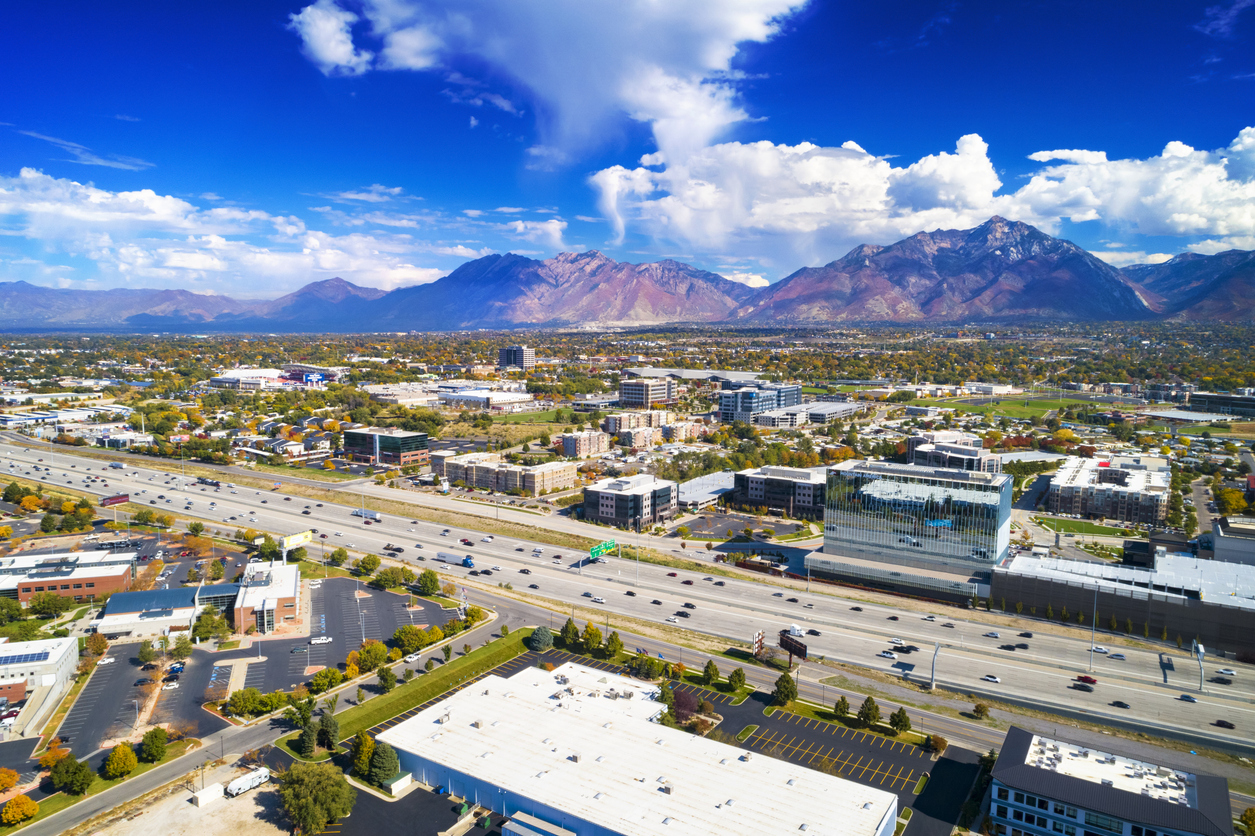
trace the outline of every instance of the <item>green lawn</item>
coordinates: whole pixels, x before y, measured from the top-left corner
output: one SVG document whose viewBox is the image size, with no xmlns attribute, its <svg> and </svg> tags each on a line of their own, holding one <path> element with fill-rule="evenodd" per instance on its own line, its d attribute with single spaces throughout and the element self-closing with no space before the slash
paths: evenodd
<svg viewBox="0 0 1255 836">
<path fill-rule="evenodd" d="M 918 795 L 922 792 L 928 781 L 930 774 L 926 772 L 920 777 L 915 786 L 913 792 L 914 795 Z"/>
<path fill-rule="evenodd" d="M 851 729 L 895 741 L 923 746 L 927 737 L 912 730 L 897 735 L 884 723 L 868 729 L 852 714 L 845 718 L 839 718 L 831 708 L 822 707 L 797 699 L 790 708 L 790 712 L 801 716 L 829 723 L 839 724 Z"/>
<path fill-rule="evenodd" d="M 1034 522 L 1049 530 L 1059 532 L 1111 536 L 1121 536 L 1125 529 L 1099 525 L 1083 520 L 1059 519 L 1044 517 L 1034 517 Z"/>
<path fill-rule="evenodd" d="M 759 727 L 757 724 L 751 724 L 742 729 L 736 736 L 736 738 L 739 742 L 743 742 L 749 738 Z"/>
<path fill-rule="evenodd" d="M 525 423 L 532 424 L 553 423 L 558 411 L 557 409 L 541 412 L 532 412 L 493 417 L 493 423 Z"/>
</svg>

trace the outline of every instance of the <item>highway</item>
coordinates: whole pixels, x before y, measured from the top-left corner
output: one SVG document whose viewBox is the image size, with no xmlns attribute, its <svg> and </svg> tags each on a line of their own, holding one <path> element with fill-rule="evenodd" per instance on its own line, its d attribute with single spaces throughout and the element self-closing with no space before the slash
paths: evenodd
<svg viewBox="0 0 1255 836">
<path fill-rule="evenodd" d="M 185 490 L 167 483 L 179 469 L 140 467 L 104 471 L 110 486 L 83 485 L 83 476 L 101 475 L 101 462 L 73 457 L 59 449 L 49 482 L 101 495 L 125 491 L 154 509 L 199 518 L 226 532 L 249 527 L 282 535 L 313 527 L 319 530 L 311 555 L 340 546 L 384 556 L 384 544 L 402 545 L 404 562 L 417 569 L 433 566 L 460 583 L 468 570 L 417 560 L 441 550 L 473 555 L 477 570 L 499 568 L 483 584 L 511 583 L 519 591 L 535 583 L 534 593 L 567 606 L 575 603 L 609 613 L 661 623 L 673 617 L 677 627 L 747 643 L 759 628 L 770 638 L 791 624 L 821 633 L 804 637 L 811 653 L 919 681 L 927 679 L 934 643 L 940 644 L 936 682 L 946 687 L 1063 712 L 1082 712 L 1095 721 L 1132 725 L 1250 752 L 1255 746 L 1255 666 L 1206 662 L 1204 679 L 1211 680 L 1222 666 L 1237 669 L 1228 686 L 1207 681 L 1199 692 L 1199 666 L 1186 654 L 1112 645 L 1126 660 L 1094 653 L 1091 673 L 1088 637 L 1078 632 L 1065 636 L 1036 633 L 1031 639 L 1016 634 L 1035 628 L 1027 619 L 1016 629 L 993 625 L 1014 621 L 1004 616 L 979 614 L 940 606 L 935 621 L 924 620 L 919 612 L 841 598 L 836 587 L 818 587 L 810 593 L 792 587 L 677 570 L 616 559 L 592 565 L 546 545 L 540 558 L 533 556 L 534 543 L 499 536 L 487 544 L 482 532 L 457 527 L 442 535 L 444 526 L 385 515 L 383 522 L 367 526 L 346 505 L 316 502 L 277 491 L 193 485 Z M 24 476 L 28 466 L 51 464 L 49 450 L 0 444 L 0 469 L 21 461 Z M 1078 675 L 1091 675 L 1099 681 L 1092 694 L 1071 687 Z M 907 654 L 889 640 L 896 638 L 920 649 Z M 559 521 L 524 515 L 530 524 L 547 526 Z M 406 499 L 427 505 L 428 495 L 405 493 Z M 1236 724 L 1231 732 L 1214 725 L 1220 718 Z M 897 660 L 877 656 L 881 651 L 897 652 Z M 1185 692 L 1196 697 L 1197 704 L 1179 699 Z M 998 676 L 1000 683 L 981 681 L 985 675 Z M 1117 700 L 1132 706 L 1126 710 L 1110 705 Z M 461 537 L 472 540 L 471 548 L 458 544 Z M 32 471 L 29 479 L 49 475 Z"/>
</svg>

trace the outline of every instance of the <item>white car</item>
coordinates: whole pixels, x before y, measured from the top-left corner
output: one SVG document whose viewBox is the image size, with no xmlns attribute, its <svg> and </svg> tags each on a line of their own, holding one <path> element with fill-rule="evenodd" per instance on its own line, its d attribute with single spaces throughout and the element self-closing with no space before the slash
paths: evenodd
<svg viewBox="0 0 1255 836">
<path fill-rule="evenodd" d="M 894 637 L 896 638 L 890 638 L 889 643 L 893 645 L 900 646 L 904 645 L 906 643 L 902 639 Z"/>
<path fill-rule="evenodd" d="M 674 616 L 666 617 L 665 621 L 669 623 L 678 623 L 678 618 Z"/>
<path fill-rule="evenodd" d="M 162 688 L 163 691 L 175 690 L 179 688 L 179 682 L 171 682 L 163 684 Z"/>
<path fill-rule="evenodd" d="M 333 638 L 328 636 L 322 636 L 310 640 L 310 645 L 315 645 L 328 644 L 333 642 Z"/>
<path fill-rule="evenodd" d="M 501 566 L 497 565 L 495 565 L 490 568 L 494 571 L 503 571 Z"/>
<path fill-rule="evenodd" d="M 604 598 L 600 597 L 593 597 L 591 602 L 598 604 L 604 604 L 605 602 Z"/>
<path fill-rule="evenodd" d="M 334 534 L 334 536 L 339 537 L 343 536 L 341 532 L 337 531 L 335 531 Z"/>
<path fill-rule="evenodd" d="M 1000 638 L 1000 634 L 994 631 L 990 631 L 983 634 L 982 633 L 983 637 L 994 638 Z"/>
<path fill-rule="evenodd" d="M 923 617 L 922 621 L 923 620 L 932 622 L 936 620 L 936 616 L 934 615 L 929 615 L 924 617 Z"/>
<path fill-rule="evenodd" d="M 1115 653 L 1107 655 L 1110 660 L 1125 661 L 1127 657 L 1122 653 Z"/>
<path fill-rule="evenodd" d="M 1217 674 L 1225 676 L 1237 676 L 1236 670 L 1229 668 L 1217 670 Z"/>
<path fill-rule="evenodd" d="M 98 665 L 103 665 L 110 664 L 115 662 L 115 657 L 111 657 L 105 656 L 98 661 Z"/>
<path fill-rule="evenodd" d="M 1000 678 L 994 675 L 990 674 L 991 675 L 986 675 L 981 678 L 983 682 L 984 681 L 995 683 L 999 683 L 1001 682 Z"/>
<path fill-rule="evenodd" d="M 896 659 L 898 658 L 897 654 L 887 650 L 885 650 L 876 655 L 880 656 L 878 657 L 889 659 Z"/>
<path fill-rule="evenodd" d="M 417 653 L 414 653 L 404 657 L 403 661 L 407 663 L 414 663 L 418 661 L 421 654 Z"/>
<path fill-rule="evenodd" d="M 1108 652 L 1107 648 L 1100 646 L 1092 646 L 1092 652 L 1100 654 L 1107 654 Z"/>
</svg>

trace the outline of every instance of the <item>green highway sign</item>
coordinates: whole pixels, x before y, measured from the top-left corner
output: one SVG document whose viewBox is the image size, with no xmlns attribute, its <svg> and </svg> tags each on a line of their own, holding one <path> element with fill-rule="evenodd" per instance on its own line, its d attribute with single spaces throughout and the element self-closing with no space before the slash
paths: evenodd
<svg viewBox="0 0 1255 836">
<path fill-rule="evenodd" d="M 596 558 L 611 552 L 615 549 L 616 545 L 615 541 L 609 540 L 598 544 L 591 548 L 589 554 L 591 558 Z"/>
</svg>

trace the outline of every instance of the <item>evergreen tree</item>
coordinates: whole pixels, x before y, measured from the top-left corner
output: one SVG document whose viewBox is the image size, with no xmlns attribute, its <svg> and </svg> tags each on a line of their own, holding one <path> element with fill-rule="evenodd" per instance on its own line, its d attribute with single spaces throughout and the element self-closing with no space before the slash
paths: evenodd
<svg viewBox="0 0 1255 836">
<path fill-rule="evenodd" d="M 321 715 L 318 726 L 317 744 L 329 750 L 334 750 L 338 743 L 340 738 L 339 724 L 332 712 L 328 711 Z"/>
<path fill-rule="evenodd" d="M 846 697 L 843 694 L 837 701 L 835 705 L 835 712 L 838 718 L 843 718 L 849 715 L 850 711 L 850 706 Z"/>
<path fill-rule="evenodd" d="M 142 739 L 140 752 L 144 761 L 150 763 L 157 763 L 165 757 L 167 746 L 167 734 L 164 728 L 157 727 L 146 733 Z"/>
<path fill-rule="evenodd" d="M 370 761 L 369 776 L 370 782 L 378 786 L 382 786 L 384 782 L 396 776 L 400 770 L 398 757 L 392 747 L 386 743 L 378 743 L 375 748 Z"/>
<path fill-rule="evenodd" d="M 395 688 L 397 681 L 397 677 L 395 671 L 390 667 L 386 666 L 379 669 L 377 676 L 380 689 L 385 695 Z"/>
<path fill-rule="evenodd" d="M 613 661 L 623 652 L 624 646 L 622 640 L 616 630 L 612 631 L 606 640 L 605 647 L 606 658 Z"/>
<path fill-rule="evenodd" d="M 880 722 L 880 709 L 873 697 L 868 696 L 863 703 L 860 708 L 857 715 L 858 719 L 867 727 L 871 727 Z"/>
<path fill-rule="evenodd" d="M 314 755 L 317 748 L 318 738 L 318 728 L 311 722 L 304 726 L 297 742 L 296 749 L 299 754 L 304 758 L 310 758 Z"/>
<path fill-rule="evenodd" d="M 744 670 L 739 667 L 731 672 L 728 677 L 728 684 L 734 689 L 739 689 L 744 687 L 746 683 L 746 676 Z"/>
<path fill-rule="evenodd" d="M 543 652 L 552 648 L 553 644 L 553 637 L 551 632 L 548 627 L 542 625 L 534 630 L 528 641 L 529 648 L 535 652 Z"/>
<path fill-rule="evenodd" d="M 798 691 L 796 683 L 790 675 L 786 672 L 777 679 L 773 693 L 773 705 L 786 706 L 790 704 L 798 698 Z"/>
<path fill-rule="evenodd" d="M 896 733 L 900 734 L 911 730 L 912 725 L 909 717 L 904 707 L 901 707 L 889 717 L 889 725 Z"/>
<path fill-rule="evenodd" d="M 703 681 L 708 686 L 712 686 L 718 682 L 720 678 L 720 671 L 712 658 L 706 664 L 703 671 Z"/>
<path fill-rule="evenodd" d="M 138 661 L 142 664 L 148 664 L 154 661 L 156 657 L 156 653 L 150 640 L 143 640 L 137 654 Z"/>
<path fill-rule="evenodd" d="M 572 650 L 576 649 L 580 636 L 578 628 L 573 619 L 569 617 L 559 633 L 564 649 Z"/>
</svg>

